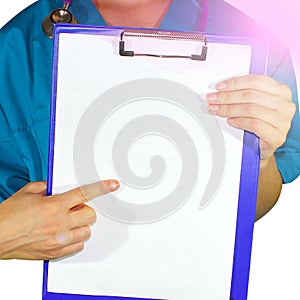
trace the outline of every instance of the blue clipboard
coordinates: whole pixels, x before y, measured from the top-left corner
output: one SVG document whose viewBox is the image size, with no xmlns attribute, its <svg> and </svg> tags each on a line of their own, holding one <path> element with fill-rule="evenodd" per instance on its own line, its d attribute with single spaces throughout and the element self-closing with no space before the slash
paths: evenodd
<svg viewBox="0 0 300 300">
<path fill-rule="evenodd" d="M 259 139 L 253 134 L 245 132 L 240 181 L 239 197 L 236 228 L 236 232 L 234 256 L 231 285 L 230 300 L 246 300 L 247 298 L 253 232 L 256 207 L 256 200 L 260 161 L 259 152 Z M 58 25 L 55 29 L 53 57 L 53 73 L 50 128 L 48 173 L 47 190 L 48 195 L 52 194 L 53 173 L 54 143 L 55 138 L 54 134 L 55 122 L 56 94 L 58 59 L 58 50 L 60 35 L 64 33 L 72 34 L 73 33 L 92 34 L 97 35 L 102 34 L 106 34 L 110 29 L 106 27 L 97 27 L 78 25 Z M 249 45 L 252 46 L 252 52 L 250 73 L 261 74 L 265 74 L 268 49 L 267 44 L 263 41 L 248 37 L 226 36 L 210 35 L 204 35 L 208 44 L 212 42 L 231 44 Z M 102 295 L 96 296 L 52 293 L 48 291 L 48 268 L 49 262 L 44 262 L 43 295 L 43 300 L 109 300 L 142 299 L 140 298 L 131 298 Z M 114 28 L 114 30 L 119 29 L 120 33 L 125 28 Z M 123 47 L 122 51 L 126 52 Z"/>
</svg>

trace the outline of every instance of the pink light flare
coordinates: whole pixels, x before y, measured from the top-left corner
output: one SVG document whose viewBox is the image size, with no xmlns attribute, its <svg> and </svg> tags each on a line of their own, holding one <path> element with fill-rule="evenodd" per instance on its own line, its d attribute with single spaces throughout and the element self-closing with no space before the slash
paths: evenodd
<svg viewBox="0 0 300 300">
<path fill-rule="evenodd" d="M 291 52 L 294 62 L 297 67 L 298 71 L 297 73 L 298 81 L 300 80 L 300 36 L 299 32 L 300 26 L 300 19 L 299 15 L 300 11 L 300 0 L 226 0 L 224 0 L 239 9 L 254 19 L 282 41 L 288 46 Z"/>
</svg>

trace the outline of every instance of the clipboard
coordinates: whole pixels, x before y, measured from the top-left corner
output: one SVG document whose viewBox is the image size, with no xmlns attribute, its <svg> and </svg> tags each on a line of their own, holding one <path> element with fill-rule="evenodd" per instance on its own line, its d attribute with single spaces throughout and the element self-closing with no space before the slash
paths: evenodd
<svg viewBox="0 0 300 300">
<path fill-rule="evenodd" d="M 219 45 L 240 45 L 250 47 L 251 51 L 251 62 L 249 72 L 265 74 L 267 53 L 267 45 L 261 41 L 250 38 L 231 36 L 222 36 L 206 34 L 153 30 L 97 27 L 78 25 L 58 25 L 55 30 L 54 47 L 52 96 L 51 105 L 51 118 L 49 152 L 48 184 L 47 189 L 48 195 L 52 194 L 52 190 L 54 183 L 53 172 L 56 155 L 55 148 L 57 140 L 57 111 L 59 95 L 58 89 L 63 89 L 60 79 L 59 66 L 62 36 L 72 39 L 72 35 L 80 35 L 96 39 L 103 38 L 114 43 L 114 55 L 121 59 L 143 58 L 168 61 L 179 61 L 184 65 L 187 61 L 199 64 L 199 69 L 209 58 L 211 45 L 215 43 Z M 251 133 L 245 132 L 243 136 L 243 147 L 242 151 L 237 213 L 235 222 L 236 226 L 233 258 L 232 262 L 230 300 L 246 300 L 247 296 L 253 231 L 255 215 L 257 187 L 259 168 L 259 142 L 257 137 Z M 53 262 L 44 262 L 43 300 L 82 299 L 86 300 L 97 299 L 155 299 L 144 297 L 135 297 L 121 294 L 115 295 L 106 293 L 100 294 L 82 294 L 66 292 L 54 292 L 49 289 L 49 268 Z M 147 43 L 140 43 L 141 49 L 132 48 L 131 38 L 144 39 L 150 39 L 155 42 L 172 43 L 180 41 L 187 43 L 196 41 L 197 46 L 191 51 L 186 52 L 186 44 L 179 48 L 184 54 L 175 52 L 173 46 L 168 53 L 160 53 L 159 47 L 149 48 Z M 155 88 L 157 80 L 168 86 L 168 90 L 172 89 L 173 83 L 160 78 L 154 78 L 143 83 L 143 80 L 129 83 L 125 83 L 125 86 L 120 85 L 117 95 L 121 95 L 125 91 L 134 89 L 139 83 L 150 92 Z M 113 219 L 121 216 L 113 215 L 116 207 L 112 207 L 111 211 L 104 211 Z M 217 164 L 211 171 L 221 178 L 224 174 L 216 172 Z M 215 125 L 208 120 L 204 125 L 207 129 Z M 210 205 L 209 201 L 198 204 L 204 208 Z M 200 299 L 214 299 L 209 294 Z M 151 223 L 150 219 L 146 220 L 142 212 L 144 223 Z M 123 213 L 121 217 L 123 222 L 128 221 Z M 213 158 L 223 164 L 216 154 Z M 74 157 L 80 158 L 80 154 L 75 151 Z M 159 215 L 154 216 L 159 220 L 163 216 Z M 98 107 L 91 106 L 90 112 Z M 204 193 L 214 194 L 206 189 Z M 129 93 L 129 98 L 137 95 Z M 215 143 L 214 139 L 210 139 L 210 143 Z M 85 180 L 79 178 L 79 184 Z M 92 140 L 86 140 L 89 144 Z M 103 55 L 100 50 L 99 56 Z M 215 196 L 211 195 L 210 200 Z M 98 133 L 94 131 L 92 135 Z M 164 217 L 168 214 L 164 212 Z M 154 96 L 159 97 L 156 93 Z M 121 66 L 113 66 L 117 68 Z"/>
</svg>

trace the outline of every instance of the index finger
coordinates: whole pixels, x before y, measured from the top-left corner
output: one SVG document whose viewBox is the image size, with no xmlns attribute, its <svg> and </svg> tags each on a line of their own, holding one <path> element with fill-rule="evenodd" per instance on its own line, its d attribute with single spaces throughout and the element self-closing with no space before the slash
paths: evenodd
<svg viewBox="0 0 300 300">
<path fill-rule="evenodd" d="M 69 191 L 62 194 L 59 194 L 65 199 L 63 200 L 67 201 L 70 208 L 74 207 L 83 203 L 91 200 L 99 196 L 115 191 L 119 189 L 120 185 L 119 181 L 115 180 L 103 180 L 105 181 L 101 181 L 85 185 L 79 187 Z"/>
<path fill-rule="evenodd" d="M 292 96 L 292 92 L 288 86 L 278 82 L 272 78 L 268 76 L 257 74 L 251 74 L 242 76 L 234 77 L 220 82 L 214 87 L 219 91 L 232 91 L 249 89 L 253 89 L 263 91 L 270 94 L 279 95 L 285 98 L 290 99 Z"/>
</svg>

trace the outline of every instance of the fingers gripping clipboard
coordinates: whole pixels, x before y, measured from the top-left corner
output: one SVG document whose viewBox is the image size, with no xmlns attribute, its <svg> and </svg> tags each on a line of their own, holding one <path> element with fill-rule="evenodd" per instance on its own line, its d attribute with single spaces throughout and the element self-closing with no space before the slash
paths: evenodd
<svg viewBox="0 0 300 300">
<path fill-rule="evenodd" d="M 215 83 L 225 78 L 250 73 L 264 73 L 267 48 L 253 39 L 193 33 L 82 26 L 61 25 L 56 28 L 54 54 L 48 182 L 48 194 L 55 194 L 86 183 L 115 177 L 122 183 L 119 191 L 94 200 L 89 203 L 97 212 L 98 220 L 92 227 L 92 236 L 81 253 L 60 260 L 45 262 L 43 298 L 48 300 L 67 299 L 180 299 L 246 300 L 247 293 L 259 166 L 258 138 L 251 134 L 229 127 L 224 120 L 208 113 L 205 102 L 205 95 L 212 90 Z"/>
</svg>

